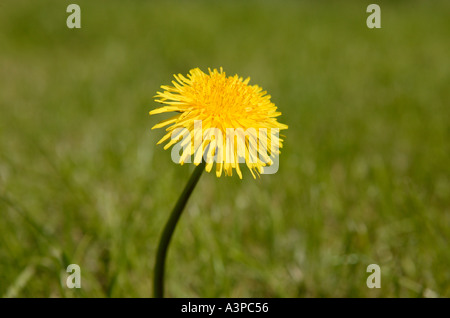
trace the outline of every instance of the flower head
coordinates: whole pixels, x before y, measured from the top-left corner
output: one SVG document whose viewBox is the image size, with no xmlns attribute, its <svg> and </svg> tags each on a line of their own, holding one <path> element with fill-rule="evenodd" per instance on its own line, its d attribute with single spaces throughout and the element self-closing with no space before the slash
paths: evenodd
<svg viewBox="0 0 450 318">
<path fill-rule="evenodd" d="M 270 100 L 270 96 L 257 85 L 248 85 L 250 78 L 244 79 L 237 75 L 227 77 L 221 67 L 219 71 L 209 69 L 209 74 L 205 74 L 198 67 L 190 71 L 187 77 L 180 74 L 174 76 L 177 81 L 172 81 L 173 86 L 161 86 L 164 92 L 158 92 L 154 100 L 165 105 L 149 112 L 152 115 L 167 112 L 177 112 L 176 115 L 161 122 L 151 129 L 169 126 L 166 130 L 168 132 L 157 144 L 172 139 L 164 146 L 164 150 L 179 142 L 183 150 L 183 154 L 175 159 L 181 164 L 189 162 L 192 155 L 197 166 L 204 157 L 206 161 L 205 170 L 209 172 L 216 161 L 216 174 L 219 178 L 224 170 L 225 175 L 231 175 L 234 168 L 241 179 L 243 177 L 238 163 L 245 162 L 255 178 L 255 174 L 264 173 L 264 167 L 270 166 L 277 157 L 283 141 L 279 137 L 278 130 L 287 129 L 286 125 L 279 123 L 276 118 L 281 114 Z"/>
</svg>

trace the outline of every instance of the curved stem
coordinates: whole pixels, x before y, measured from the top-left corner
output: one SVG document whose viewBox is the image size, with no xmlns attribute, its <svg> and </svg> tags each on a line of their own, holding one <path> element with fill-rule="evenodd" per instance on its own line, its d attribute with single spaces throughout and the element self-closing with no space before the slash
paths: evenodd
<svg viewBox="0 0 450 318">
<path fill-rule="evenodd" d="M 168 248 L 170 241 L 177 223 L 186 204 L 200 177 L 205 167 L 205 162 L 204 160 L 196 167 L 172 211 L 170 216 L 161 235 L 158 247 L 157 252 L 154 270 L 154 298 L 163 298 L 164 290 L 164 277 L 165 261 Z"/>
</svg>

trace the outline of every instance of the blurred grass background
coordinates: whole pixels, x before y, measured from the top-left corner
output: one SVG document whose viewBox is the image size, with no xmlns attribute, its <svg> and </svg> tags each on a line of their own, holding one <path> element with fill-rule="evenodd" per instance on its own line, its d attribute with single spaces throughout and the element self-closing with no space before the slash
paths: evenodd
<svg viewBox="0 0 450 318">
<path fill-rule="evenodd" d="M 254 1 L 80 1 L 82 29 L 66 28 L 66 8 L 72 1 L 0 1 L 0 297 L 151 297 L 154 255 L 160 232 L 193 167 L 172 164 L 170 153 L 155 145 L 164 132 L 149 129 L 164 117 L 148 116 L 148 111 L 158 106 L 152 99 L 161 84 L 169 84 L 174 73 L 186 73 L 192 68 L 223 67 L 227 74 L 248 77 L 269 92 L 282 113 L 280 121 L 289 125 L 278 173 L 254 180 L 246 170 L 242 181 L 236 176 L 217 179 L 212 173 L 203 175 L 174 234 L 167 262 L 167 295 L 173 297 L 450 297 L 450 159 L 450 109 L 450 1 L 380 1 L 382 29 L 366 28 L 366 6 L 372 2 Z M 81 265 L 82 288 L 72 290 L 65 287 L 67 265 L 73 263 Z M 373 263 L 381 266 L 381 289 L 368 289 L 366 267 Z"/>
</svg>

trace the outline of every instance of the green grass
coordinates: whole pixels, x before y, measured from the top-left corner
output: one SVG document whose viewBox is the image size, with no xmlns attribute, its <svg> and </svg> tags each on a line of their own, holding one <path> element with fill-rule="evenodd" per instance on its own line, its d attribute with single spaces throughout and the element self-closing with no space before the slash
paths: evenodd
<svg viewBox="0 0 450 318">
<path fill-rule="evenodd" d="M 173 164 L 169 152 L 156 145 L 164 131 L 149 129 L 165 116 L 148 116 L 148 111 L 158 106 L 152 99 L 160 85 L 170 83 L 173 73 L 186 73 L 192 68 L 223 67 L 227 74 L 245 76 L 268 91 L 283 114 L 279 120 L 288 125 L 278 173 L 253 180 L 249 171 L 244 171 L 244 180 L 204 173 L 176 229 L 167 260 L 167 296 L 177 297 L 450 297 L 450 142 L 450 26 L 448 1 L 380 1 L 382 29 L 372 30 L 365 26 L 367 2 L 356 1 L 343 4 L 332 2 L 262 1 L 190 2 L 98 1 L 79 0 L 83 28 L 71 31 L 65 26 L 67 1 L 0 1 L 0 297 L 151 297 L 154 254 L 161 230 L 193 167 Z M 80 264 L 83 288 L 74 291 L 65 287 L 67 264 Z M 367 266 L 374 263 L 381 266 L 381 289 L 366 288 Z"/>
</svg>

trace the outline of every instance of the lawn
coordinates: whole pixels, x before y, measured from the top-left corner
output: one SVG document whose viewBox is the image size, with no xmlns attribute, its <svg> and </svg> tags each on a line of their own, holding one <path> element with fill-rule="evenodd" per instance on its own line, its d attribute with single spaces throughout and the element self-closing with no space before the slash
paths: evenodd
<svg viewBox="0 0 450 318">
<path fill-rule="evenodd" d="M 187 74 L 191 68 L 223 68 L 227 74 L 251 77 L 250 84 L 262 85 L 282 113 L 278 121 L 288 125 L 278 173 L 254 179 L 248 170 L 243 169 L 243 179 L 204 173 L 181 218 L 172 241 L 167 261 L 166 290 L 169 297 L 450 297 L 450 33 L 450 1 L 377 1 L 381 8 L 381 29 L 369 29 L 366 24 L 368 2 L 296 1 L 97 1 L 77 0 L 81 10 L 81 29 L 68 29 L 66 7 L 74 1 L 5 1 L 0 4 L 0 297 L 151 297 L 154 260 L 158 238 L 171 210 L 194 168 L 190 165 L 177 166 L 158 142 L 165 131 L 149 129 L 166 116 L 147 114 L 158 105 L 152 97 L 178 73 Z M 67 265 L 80 265 L 82 289 L 66 288 Z M 381 288 L 367 288 L 367 265 L 378 264 L 381 270 Z"/>
</svg>

